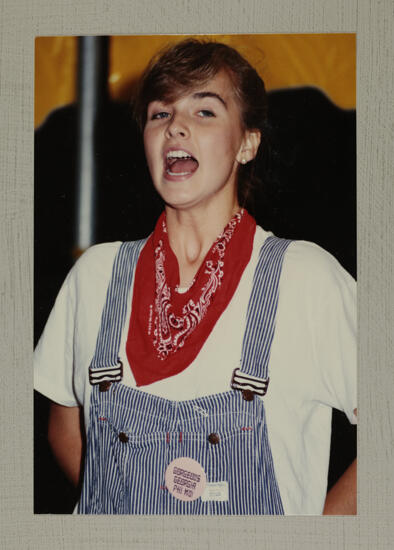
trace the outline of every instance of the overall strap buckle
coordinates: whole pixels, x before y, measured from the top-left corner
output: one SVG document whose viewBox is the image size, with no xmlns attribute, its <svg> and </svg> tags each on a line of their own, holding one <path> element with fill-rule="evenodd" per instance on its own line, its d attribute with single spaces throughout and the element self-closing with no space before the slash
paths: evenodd
<svg viewBox="0 0 394 550">
<path fill-rule="evenodd" d="M 112 382 L 118 382 L 122 380 L 123 376 L 123 363 L 119 360 L 117 366 L 103 367 L 99 367 L 95 368 L 89 367 L 89 381 L 91 385 L 100 385 L 100 391 L 107 391 L 109 388 Z"/>
<path fill-rule="evenodd" d="M 243 397 L 246 401 L 250 401 L 254 399 L 254 394 L 262 397 L 266 394 L 269 382 L 269 378 L 261 378 L 257 377 L 244 373 L 237 367 L 233 372 L 231 383 L 231 388 L 242 392 Z"/>
</svg>

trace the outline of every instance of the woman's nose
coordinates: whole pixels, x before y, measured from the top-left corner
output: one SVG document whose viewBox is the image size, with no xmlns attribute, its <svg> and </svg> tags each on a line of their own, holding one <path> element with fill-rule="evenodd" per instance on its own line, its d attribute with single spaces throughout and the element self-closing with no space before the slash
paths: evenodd
<svg viewBox="0 0 394 550">
<path fill-rule="evenodd" d="M 189 134 L 189 129 L 184 119 L 178 115 L 171 117 L 166 129 L 166 136 L 169 137 L 176 137 L 174 136 L 187 137 Z"/>
</svg>

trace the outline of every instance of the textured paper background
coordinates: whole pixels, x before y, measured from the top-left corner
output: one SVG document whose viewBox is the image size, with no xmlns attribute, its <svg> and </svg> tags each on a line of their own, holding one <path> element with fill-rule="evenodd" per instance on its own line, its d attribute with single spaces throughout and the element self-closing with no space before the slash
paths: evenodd
<svg viewBox="0 0 394 550">
<path fill-rule="evenodd" d="M 0 214 L 0 301 L 2 320 L 0 334 L 2 397 L 0 404 L 0 481 L 0 546 L 7 549 L 98 549 L 138 548 L 150 550 L 175 548 L 206 549 L 222 548 L 319 549 L 387 549 L 393 547 L 394 449 L 393 421 L 394 355 L 394 261 L 391 240 L 394 222 L 394 164 L 393 143 L 394 119 L 394 81 L 392 56 L 394 29 L 394 5 L 392 0 L 235 0 L 197 1 L 67 0 L 0 0 L 1 35 Z M 34 516 L 32 512 L 32 387 L 31 364 L 32 333 L 33 211 L 33 73 L 34 39 L 35 35 L 190 33 L 326 32 L 358 32 L 358 188 L 359 314 L 359 422 L 359 516 L 343 518 L 315 517 L 182 518 Z"/>
</svg>

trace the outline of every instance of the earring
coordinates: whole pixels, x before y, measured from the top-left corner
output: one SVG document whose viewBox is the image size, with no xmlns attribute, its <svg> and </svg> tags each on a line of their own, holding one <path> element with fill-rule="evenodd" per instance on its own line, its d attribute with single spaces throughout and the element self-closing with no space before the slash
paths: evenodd
<svg viewBox="0 0 394 550">
<path fill-rule="evenodd" d="M 241 161 L 243 165 L 245 165 L 247 161 L 244 157 Z"/>
</svg>

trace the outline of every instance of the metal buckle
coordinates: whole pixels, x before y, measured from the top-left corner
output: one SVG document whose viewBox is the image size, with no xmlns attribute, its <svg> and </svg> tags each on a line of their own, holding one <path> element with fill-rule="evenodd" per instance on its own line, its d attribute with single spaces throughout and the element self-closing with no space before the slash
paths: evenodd
<svg viewBox="0 0 394 550">
<path fill-rule="evenodd" d="M 110 386 L 112 382 L 118 382 L 122 380 L 123 376 L 123 364 L 119 359 L 117 366 L 105 367 L 101 367 L 95 368 L 89 367 L 89 380 L 91 385 L 95 385 L 99 384 L 101 391 L 106 391 Z"/>
<path fill-rule="evenodd" d="M 269 382 L 269 378 L 260 378 L 252 376 L 248 374 L 243 373 L 238 367 L 233 372 L 231 383 L 231 388 L 238 391 L 241 391 L 245 400 L 250 401 L 254 399 L 254 395 L 257 395 L 263 398 L 266 394 Z"/>
</svg>

